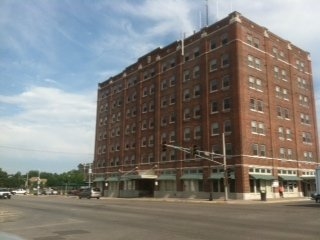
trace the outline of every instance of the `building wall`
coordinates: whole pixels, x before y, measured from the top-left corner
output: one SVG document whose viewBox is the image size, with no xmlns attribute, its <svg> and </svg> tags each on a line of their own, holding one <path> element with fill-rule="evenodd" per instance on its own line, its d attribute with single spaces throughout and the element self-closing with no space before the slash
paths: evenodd
<svg viewBox="0 0 320 240">
<path fill-rule="evenodd" d="M 227 151 L 227 165 L 234 168 L 236 178 L 235 185 L 235 197 L 250 198 L 250 187 L 249 168 L 256 167 L 273 169 L 271 174 L 276 177 L 281 169 L 296 169 L 299 177 L 302 173 L 302 169 L 314 169 L 318 160 L 318 142 L 311 65 L 309 54 L 242 16 L 235 11 L 224 19 L 206 28 L 183 40 L 175 42 L 163 48 L 159 48 L 139 58 L 137 62 L 127 68 L 121 73 L 99 84 L 94 169 L 95 174 L 104 174 L 106 178 L 111 174 L 130 172 L 137 166 L 141 169 L 155 169 L 158 175 L 165 171 L 176 171 L 176 192 L 184 192 L 187 183 L 179 179 L 188 172 L 197 171 L 203 175 L 199 195 L 210 192 L 212 182 L 210 178 L 212 169 L 219 167 L 215 162 L 197 158 L 185 152 L 196 145 L 200 150 L 222 154 L 222 133 L 225 132 L 225 140 Z M 182 151 L 169 147 L 162 152 L 162 143 L 183 147 Z M 279 137 L 279 127 L 283 128 L 283 137 Z M 255 143 L 258 147 L 258 152 L 252 151 Z M 190 135 L 186 137 L 185 129 L 190 129 Z M 222 162 L 222 158 L 215 158 L 215 161 Z M 252 131 L 254 122 L 258 127 Z M 283 116 L 278 116 L 279 110 Z M 260 109 L 260 102 L 264 108 Z M 215 129 L 214 124 L 220 126 Z"/>
</svg>

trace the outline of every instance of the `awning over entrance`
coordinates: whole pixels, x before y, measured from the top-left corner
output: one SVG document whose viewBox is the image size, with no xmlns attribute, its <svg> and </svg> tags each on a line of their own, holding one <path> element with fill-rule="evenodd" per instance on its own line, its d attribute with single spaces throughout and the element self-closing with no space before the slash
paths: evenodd
<svg viewBox="0 0 320 240">
<path fill-rule="evenodd" d="M 209 178 L 210 179 L 224 179 L 224 173 L 222 172 L 220 173 L 212 173 Z M 230 174 L 230 179 L 235 179 L 235 176 L 234 172 Z"/>
<path fill-rule="evenodd" d="M 300 177 L 296 176 L 286 176 L 282 175 L 284 176 L 280 176 L 278 177 L 282 180 L 289 181 L 299 181 L 302 179 Z"/>
<path fill-rule="evenodd" d="M 109 177 L 105 180 L 108 182 L 115 182 L 119 181 L 119 177 L 113 176 L 114 177 Z"/>
<path fill-rule="evenodd" d="M 164 175 L 160 175 L 157 179 L 158 180 L 164 180 L 171 181 L 169 180 L 174 181 L 176 180 L 176 176 L 175 175 L 163 174 Z"/>
<path fill-rule="evenodd" d="M 301 176 L 300 178 L 303 180 L 315 180 L 315 176 Z"/>
<path fill-rule="evenodd" d="M 270 175 L 256 174 L 250 174 L 250 177 L 254 179 L 268 180 L 272 180 L 276 179 L 274 176 Z"/>
<path fill-rule="evenodd" d="M 126 178 L 131 179 L 157 179 L 158 176 L 156 175 L 150 175 L 140 174 L 142 175 L 138 174 L 140 175 L 131 175 Z"/>
<path fill-rule="evenodd" d="M 146 170 L 139 170 L 134 174 L 132 174 L 125 176 L 129 179 L 157 179 L 158 177 L 155 173 L 154 169 L 150 169 Z"/>
<path fill-rule="evenodd" d="M 95 178 L 94 178 L 93 182 L 101 182 L 105 181 L 105 178 L 103 177 L 97 177 Z"/>
<path fill-rule="evenodd" d="M 209 178 L 210 179 L 220 179 L 224 178 L 224 173 L 212 173 Z"/>
<path fill-rule="evenodd" d="M 157 179 L 158 177 L 153 169 L 150 169 L 146 170 L 138 170 L 133 172 L 133 171 L 125 173 L 124 173 L 120 176 L 120 180 L 123 181 L 133 180 L 140 179 Z M 117 180 L 118 182 L 118 179 Z"/>
<path fill-rule="evenodd" d="M 180 179 L 183 180 L 202 180 L 203 178 L 203 174 L 185 174 L 183 175 L 182 175 Z"/>
</svg>

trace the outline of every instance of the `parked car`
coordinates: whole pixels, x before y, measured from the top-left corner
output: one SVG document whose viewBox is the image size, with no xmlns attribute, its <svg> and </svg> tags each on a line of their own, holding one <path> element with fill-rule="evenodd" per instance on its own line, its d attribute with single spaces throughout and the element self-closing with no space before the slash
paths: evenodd
<svg viewBox="0 0 320 240">
<path fill-rule="evenodd" d="M 44 195 L 58 195 L 58 191 L 52 188 L 46 188 L 44 189 L 43 189 L 41 193 Z"/>
<path fill-rule="evenodd" d="M 84 198 L 89 198 L 87 199 L 93 198 L 97 198 L 98 200 L 101 196 L 101 193 L 99 188 L 84 188 L 83 190 L 82 188 L 78 194 L 79 199 Z"/>
<path fill-rule="evenodd" d="M 318 202 L 316 203 L 320 202 L 320 194 L 314 193 L 311 194 L 311 199 L 314 200 L 316 201 L 314 202 Z"/>
<path fill-rule="evenodd" d="M 26 195 L 27 193 L 28 192 L 24 189 L 16 189 L 11 191 L 12 195 L 20 194 L 21 195 Z"/>
<path fill-rule="evenodd" d="M 71 190 L 69 190 L 67 194 L 69 195 L 78 196 L 80 191 L 81 190 L 75 189 Z"/>
<path fill-rule="evenodd" d="M 52 189 L 52 190 L 51 194 L 54 195 L 58 195 L 59 193 L 56 189 Z"/>
<path fill-rule="evenodd" d="M 0 198 L 3 199 L 10 199 L 11 197 L 11 191 L 10 193 L 9 189 L 5 188 L 0 188 Z"/>
</svg>

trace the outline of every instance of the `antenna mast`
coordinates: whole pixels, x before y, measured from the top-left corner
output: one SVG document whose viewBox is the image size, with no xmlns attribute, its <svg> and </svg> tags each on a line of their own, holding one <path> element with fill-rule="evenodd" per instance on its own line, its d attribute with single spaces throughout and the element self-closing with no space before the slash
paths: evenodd
<svg viewBox="0 0 320 240">
<path fill-rule="evenodd" d="M 205 3 L 206 11 L 206 26 L 209 26 L 209 11 L 208 4 L 208 0 L 206 0 L 206 5 Z"/>
<path fill-rule="evenodd" d="M 219 19 L 219 0 L 216 0 L 216 17 L 218 21 Z"/>
</svg>

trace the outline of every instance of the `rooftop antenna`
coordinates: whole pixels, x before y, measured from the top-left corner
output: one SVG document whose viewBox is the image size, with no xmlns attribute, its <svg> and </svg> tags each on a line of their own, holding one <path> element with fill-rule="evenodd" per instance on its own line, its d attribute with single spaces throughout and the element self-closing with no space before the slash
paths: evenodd
<svg viewBox="0 0 320 240">
<path fill-rule="evenodd" d="M 216 16 L 219 21 L 219 0 L 216 0 Z"/>
<path fill-rule="evenodd" d="M 184 56 L 184 45 L 185 33 L 182 33 L 181 47 L 181 55 Z"/>
<path fill-rule="evenodd" d="M 206 5 L 205 3 L 206 11 L 206 26 L 209 26 L 209 11 L 208 4 L 208 0 L 206 0 Z"/>
</svg>

